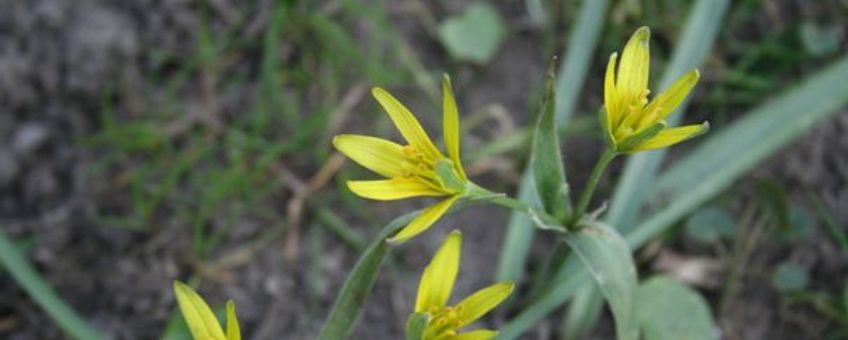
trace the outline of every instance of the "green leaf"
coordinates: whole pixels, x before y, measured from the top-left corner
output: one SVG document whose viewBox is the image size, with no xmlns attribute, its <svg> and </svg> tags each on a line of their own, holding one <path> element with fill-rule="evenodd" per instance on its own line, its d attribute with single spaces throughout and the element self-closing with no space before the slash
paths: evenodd
<svg viewBox="0 0 848 340">
<path fill-rule="evenodd" d="M 574 296 L 574 300 L 569 304 L 567 313 L 563 323 L 561 340 L 573 340 L 586 339 L 588 333 L 595 326 L 596 320 L 596 316 L 602 311 L 603 303 L 603 297 L 597 292 L 595 283 L 588 283 L 581 286 Z"/>
<path fill-rule="evenodd" d="M 701 209 L 688 218 L 685 226 L 687 235 L 697 241 L 704 243 L 711 243 L 716 242 L 723 238 L 730 238 L 734 237 L 736 224 L 729 212 L 724 209 L 716 207 L 708 207 L 710 208 Z"/>
<path fill-rule="evenodd" d="M 0 227 L 0 263 L 24 290 L 35 303 L 39 305 L 56 324 L 70 337 L 82 340 L 95 340 L 104 338 L 69 306 L 36 271 L 19 251 L 18 247 L 9 239 L 4 231 Z"/>
<path fill-rule="evenodd" d="M 822 56 L 834 53 L 839 50 L 839 44 L 841 33 L 841 27 L 837 26 L 823 27 L 813 21 L 806 21 L 801 24 L 799 32 L 800 39 L 805 49 L 811 54 L 815 56 Z"/>
<path fill-rule="evenodd" d="M 430 315 L 426 313 L 414 313 L 410 315 L 407 321 L 406 328 L 406 340 L 423 340 L 424 333 L 427 325 L 430 319 Z"/>
<path fill-rule="evenodd" d="M 578 46 L 582 48 L 569 48 L 565 50 L 561 66 L 559 67 L 556 96 L 556 123 L 562 128 L 568 121 L 574 112 L 574 108 L 584 83 L 598 39 L 599 34 L 603 26 L 605 13 L 609 4 L 609 0 L 584 1 L 568 39 L 569 46 Z M 497 281 L 511 281 L 520 283 L 534 233 L 533 223 L 524 213 L 514 211 L 510 215 L 506 233 L 501 249 L 496 277 Z M 525 202 L 533 206 L 539 207 L 537 191 L 530 170 L 526 168 L 522 175 L 518 190 L 518 200 Z M 506 338 L 502 330 L 500 338 Z"/>
<path fill-rule="evenodd" d="M 808 269 L 797 264 L 789 262 L 785 262 L 778 265 L 772 277 L 772 284 L 780 293 L 790 293 L 802 291 L 806 288 L 809 282 L 809 276 Z"/>
<path fill-rule="evenodd" d="M 475 2 L 468 7 L 462 15 L 449 18 L 440 24 L 438 31 L 439 38 L 451 56 L 457 59 L 483 64 L 488 62 L 497 51 L 504 37 L 505 31 L 502 20 L 496 9 L 486 2 Z"/>
<path fill-rule="evenodd" d="M 568 195 L 568 187 L 565 176 L 554 114 L 556 104 L 555 100 L 554 73 L 552 67 L 548 72 L 545 95 L 533 137 L 532 151 L 530 163 L 539 197 L 545 211 L 561 221 L 565 220 L 570 213 L 570 203 Z"/>
<path fill-rule="evenodd" d="M 679 219 L 731 185 L 738 179 L 766 159 L 812 128 L 818 123 L 841 110 L 848 101 L 848 57 L 844 57 L 806 79 L 798 86 L 758 107 L 727 127 L 715 130 L 703 143 L 662 174 L 653 193 L 653 197 L 665 197 L 669 204 L 652 215 L 627 236 L 628 242 L 634 246 L 640 245 L 671 226 Z"/>
<path fill-rule="evenodd" d="M 401 228 L 406 225 L 422 211 L 419 210 L 400 216 L 385 226 L 359 259 L 349 274 L 317 338 L 321 340 L 329 340 L 344 339 L 349 336 L 355 325 L 365 301 L 369 294 L 384 260 L 388 255 L 390 248 L 386 240 L 393 235 Z"/>
<path fill-rule="evenodd" d="M 648 280 L 641 285 L 638 292 L 639 310 L 639 324 L 645 340 L 712 340 L 718 338 L 718 329 L 714 321 L 707 303 L 698 292 L 679 282 L 670 278 L 662 277 L 655 277 Z"/>
<path fill-rule="evenodd" d="M 638 331 L 635 312 L 638 284 L 636 270 L 630 250 L 623 238 L 613 229 L 601 223 L 586 224 L 577 231 L 566 234 L 565 240 L 571 248 L 582 261 L 609 304 L 616 322 L 616 331 L 620 340 L 634 340 L 638 338 Z"/>
</svg>

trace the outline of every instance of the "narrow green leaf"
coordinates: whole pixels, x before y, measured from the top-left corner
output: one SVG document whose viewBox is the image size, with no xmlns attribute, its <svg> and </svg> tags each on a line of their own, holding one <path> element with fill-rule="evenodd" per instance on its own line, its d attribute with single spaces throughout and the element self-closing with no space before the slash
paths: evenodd
<svg viewBox="0 0 848 340">
<path fill-rule="evenodd" d="M 426 313 L 414 313 L 407 319 L 406 330 L 406 340 L 423 340 L 424 332 L 429 321 L 430 315 Z"/>
<path fill-rule="evenodd" d="M 566 234 L 565 240 L 584 264 L 608 303 L 615 319 L 616 331 L 620 340 L 636 340 L 638 336 L 638 330 L 635 313 L 638 284 L 636 270 L 630 249 L 622 237 L 612 228 L 601 223 L 594 223 L 586 226 L 577 231 Z"/>
<path fill-rule="evenodd" d="M 400 216 L 386 225 L 360 258 L 349 274 L 317 338 L 321 340 L 335 340 L 348 338 L 360 314 L 363 305 L 370 292 L 382 264 L 391 249 L 386 240 L 393 235 L 402 227 L 408 224 L 413 218 L 419 214 L 420 210 Z"/>
<path fill-rule="evenodd" d="M 552 67 L 548 72 L 545 95 L 534 133 L 530 163 L 539 197 L 546 212 L 563 221 L 570 215 L 570 203 L 568 195 L 568 187 L 565 176 L 554 114 L 555 104 L 554 71 Z"/>
<path fill-rule="evenodd" d="M 498 340 L 509 340 L 518 338 L 527 330 L 561 306 L 567 300 L 576 294 L 579 288 L 591 282 L 580 260 L 575 257 L 569 257 L 566 261 L 567 272 L 573 275 L 564 278 L 556 282 L 544 296 L 534 300 L 535 302 L 524 308 L 521 312 L 506 323 L 499 329 Z"/>
<path fill-rule="evenodd" d="M 95 340 L 104 338 L 69 306 L 35 270 L 28 262 L 15 245 L 8 237 L 1 227 L 0 229 L 0 263 L 27 293 L 53 320 L 67 335 L 73 338 L 83 340 Z"/>
<path fill-rule="evenodd" d="M 692 289 L 672 279 L 664 277 L 655 277 L 648 280 L 641 285 L 638 292 L 639 310 L 638 318 L 641 330 L 645 340 L 712 340 L 718 338 L 718 330 L 710 311 L 709 306 L 701 295 Z"/>
<path fill-rule="evenodd" d="M 568 40 L 570 46 L 580 46 L 580 48 L 567 48 L 558 75 L 556 98 L 556 122 L 561 127 L 565 126 L 573 113 L 576 102 L 579 97 L 598 39 L 599 34 L 603 26 L 604 18 L 609 2 L 608 0 L 584 1 Z M 507 233 L 502 244 L 496 277 L 497 281 L 503 281 L 507 280 L 519 283 L 521 279 L 534 233 L 532 222 L 526 215 L 519 212 L 512 212 L 509 220 Z M 526 169 L 523 173 L 518 192 L 518 199 L 534 206 L 539 207 L 537 199 L 538 195 L 532 177 L 532 173 Z"/>
<path fill-rule="evenodd" d="M 640 224 L 626 239 L 633 246 L 638 246 L 671 226 L 678 220 L 729 186 L 759 163 L 780 150 L 792 141 L 802 135 L 824 119 L 840 111 L 848 102 L 848 56 L 843 58 L 809 77 L 799 86 L 756 108 L 729 126 L 717 131 L 662 175 L 651 197 L 665 197 L 670 203 Z"/>
<path fill-rule="evenodd" d="M 603 297 L 597 292 L 595 284 L 590 282 L 581 286 L 577 291 L 573 300 L 569 303 L 568 310 L 563 322 L 562 333 L 561 339 L 566 340 L 578 340 L 587 338 L 588 332 L 595 326 L 597 315 L 601 312 L 603 305 Z"/>
</svg>

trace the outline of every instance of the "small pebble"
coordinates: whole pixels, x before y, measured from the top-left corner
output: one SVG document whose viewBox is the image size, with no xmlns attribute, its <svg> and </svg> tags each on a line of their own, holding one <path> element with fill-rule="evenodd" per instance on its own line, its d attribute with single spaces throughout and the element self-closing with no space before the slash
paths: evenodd
<svg viewBox="0 0 848 340">
<path fill-rule="evenodd" d="M 39 149 L 47 142 L 49 135 L 49 129 L 43 123 L 31 122 L 22 125 L 15 134 L 12 143 L 12 149 L 20 155 L 30 155 Z"/>
</svg>

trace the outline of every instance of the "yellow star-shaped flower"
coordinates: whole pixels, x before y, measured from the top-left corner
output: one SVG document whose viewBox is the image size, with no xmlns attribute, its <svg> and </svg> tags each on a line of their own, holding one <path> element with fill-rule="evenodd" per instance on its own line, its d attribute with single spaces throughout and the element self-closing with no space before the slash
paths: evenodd
<svg viewBox="0 0 848 340">
<path fill-rule="evenodd" d="M 235 305 L 232 300 L 228 301 L 226 307 L 227 312 L 226 329 L 226 335 L 213 312 L 200 295 L 195 292 L 192 288 L 179 281 L 174 281 L 174 289 L 181 312 L 187 324 L 192 335 L 195 340 L 241 340 L 240 330 L 238 321 L 235 310 Z"/>
<path fill-rule="evenodd" d="M 372 94 L 387 113 L 408 144 L 404 145 L 380 138 L 360 135 L 338 135 L 333 140 L 334 146 L 341 152 L 359 164 L 386 178 L 381 180 L 348 181 L 348 186 L 351 191 L 362 197 L 378 200 L 395 200 L 419 196 L 446 197 L 443 200 L 428 208 L 389 241 L 397 243 L 403 242 L 426 230 L 440 218 L 465 192 L 470 183 L 462 167 L 460 158 L 459 115 L 449 78 L 445 76 L 442 84 L 443 94 L 443 116 L 444 142 L 448 156 L 444 155 L 434 144 L 413 114 L 398 100 L 382 88 L 372 88 Z"/>
<path fill-rule="evenodd" d="M 604 88 L 604 111 L 601 115 L 601 121 L 611 148 L 616 152 L 629 153 L 666 147 L 683 141 L 703 133 L 708 129 L 708 122 L 674 128 L 667 128 L 665 119 L 687 96 L 698 81 L 699 75 L 698 70 L 691 70 L 679 78 L 666 90 L 649 102 L 647 98 L 650 92 L 647 86 L 649 77 L 649 48 L 650 32 L 647 27 L 641 27 L 633 34 L 622 52 L 621 61 L 617 63 L 618 53 L 612 53 L 607 67 Z"/>
<path fill-rule="evenodd" d="M 514 288 L 514 284 L 510 282 L 501 282 L 482 289 L 465 298 L 457 304 L 452 306 L 447 305 L 459 270 L 462 236 L 459 231 L 453 231 L 445 240 L 423 273 L 420 282 L 415 308 L 415 313 L 425 313 L 429 316 L 429 320 L 424 330 L 422 340 L 482 340 L 494 338 L 497 334 L 497 330 L 479 329 L 459 334 L 460 329 L 472 323 L 487 313 L 507 298 Z"/>
</svg>

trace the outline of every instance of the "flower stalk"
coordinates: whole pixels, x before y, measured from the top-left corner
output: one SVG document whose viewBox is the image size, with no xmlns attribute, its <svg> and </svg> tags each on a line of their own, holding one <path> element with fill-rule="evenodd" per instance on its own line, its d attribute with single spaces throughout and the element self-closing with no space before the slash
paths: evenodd
<svg viewBox="0 0 848 340">
<path fill-rule="evenodd" d="M 575 212 L 568 226 L 569 230 L 574 230 L 578 229 L 582 218 L 589 204 L 602 175 L 605 171 L 613 159 L 616 157 L 617 153 L 611 149 L 607 148 L 596 163 L 594 167 L 584 190 L 581 192 Z"/>
</svg>

